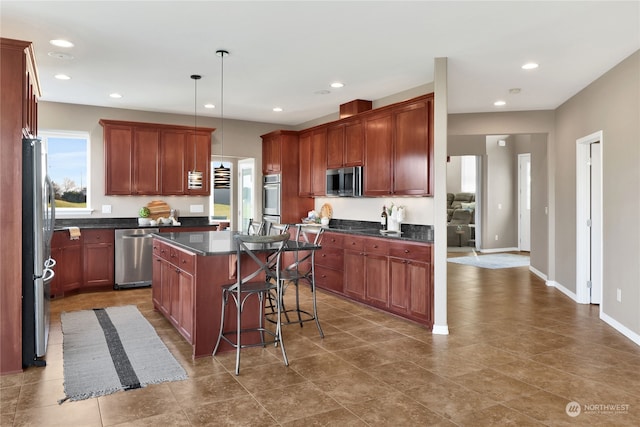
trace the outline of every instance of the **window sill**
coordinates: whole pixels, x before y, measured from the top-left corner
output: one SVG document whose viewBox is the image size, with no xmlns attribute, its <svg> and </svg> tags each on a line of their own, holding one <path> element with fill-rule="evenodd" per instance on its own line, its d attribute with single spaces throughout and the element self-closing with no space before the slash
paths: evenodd
<svg viewBox="0 0 640 427">
<path fill-rule="evenodd" d="M 87 216 L 92 215 L 93 209 L 89 208 L 58 208 L 54 211 L 57 218 L 66 217 Z"/>
</svg>

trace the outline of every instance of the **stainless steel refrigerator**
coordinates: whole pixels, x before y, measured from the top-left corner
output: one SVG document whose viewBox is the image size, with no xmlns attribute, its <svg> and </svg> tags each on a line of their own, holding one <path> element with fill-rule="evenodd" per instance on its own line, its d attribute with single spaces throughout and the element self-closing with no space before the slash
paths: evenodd
<svg viewBox="0 0 640 427">
<path fill-rule="evenodd" d="M 23 224 L 22 243 L 22 273 L 23 279 L 22 288 L 22 352 L 23 366 L 44 366 L 46 363 L 43 357 L 46 353 L 48 339 L 50 315 L 49 311 L 50 293 L 50 284 L 55 274 L 53 269 L 55 262 L 51 257 L 51 242 L 55 221 L 55 196 L 52 183 L 46 174 L 46 159 L 42 149 L 42 142 L 37 139 L 23 139 L 23 185 L 22 220 Z"/>
</svg>

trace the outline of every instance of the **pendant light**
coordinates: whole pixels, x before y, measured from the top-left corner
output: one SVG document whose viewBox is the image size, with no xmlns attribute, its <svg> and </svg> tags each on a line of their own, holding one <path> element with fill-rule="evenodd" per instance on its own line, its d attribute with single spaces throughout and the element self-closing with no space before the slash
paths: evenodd
<svg viewBox="0 0 640 427">
<path fill-rule="evenodd" d="M 203 182 L 203 171 L 196 171 L 197 157 L 197 143 L 196 139 L 197 125 L 197 83 L 201 76 L 195 74 L 190 76 L 194 81 L 194 126 L 193 141 L 194 151 L 193 166 L 193 170 L 188 172 L 188 189 L 201 189 Z"/>
<path fill-rule="evenodd" d="M 221 120 L 220 128 L 221 134 L 221 159 L 219 167 L 214 168 L 214 189 L 230 189 L 230 168 L 223 167 L 224 153 L 224 57 L 230 54 L 225 50 L 218 50 L 215 54 L 221 58 L 221 92 L 220 104 L 221 112 L 220 116 Z"/>
</svg>

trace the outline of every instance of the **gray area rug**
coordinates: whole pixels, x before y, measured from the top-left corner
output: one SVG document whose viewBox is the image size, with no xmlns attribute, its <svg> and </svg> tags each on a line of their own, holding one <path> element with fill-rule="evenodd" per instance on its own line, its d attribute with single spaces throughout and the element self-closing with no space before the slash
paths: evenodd
<svg viewBox="0 0 640 427">
<path fill-rule="evenodd" d="M 529 256 L 505 253 L 503 254 L 499 254 L 477 255 L 461 257 L 452 257 L 447 259 L 448 262 L 461 264 L 490 269 L 511 268 L 515 267 L 528 266 L 530 262 Z"/>
<path fill-rule="evenodd" d="M 160 339 L 152 325 L 148 322 L 134 305 L 122 306 L 62 313 L 64 384 L 65 397 L 59 403 L 69 400 L 75 401 L 109 394 L 119 391 L 144 387 L 149 384 L 187 379 L 187 374 Z"/>
</svg>

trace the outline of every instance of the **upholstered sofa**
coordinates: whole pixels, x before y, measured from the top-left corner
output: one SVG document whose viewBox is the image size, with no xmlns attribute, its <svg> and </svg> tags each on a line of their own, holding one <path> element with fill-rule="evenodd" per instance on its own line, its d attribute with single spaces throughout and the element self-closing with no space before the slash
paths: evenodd
<svg viewBox="0 0 640 427">
<path fill-rule="evenodd" d="M 447 193 L 447 234 L 448 246 L 468 246 L 473 243 L 475 236 L 475 193 L 460 192 L 462 193 Z"/>
</svg>

